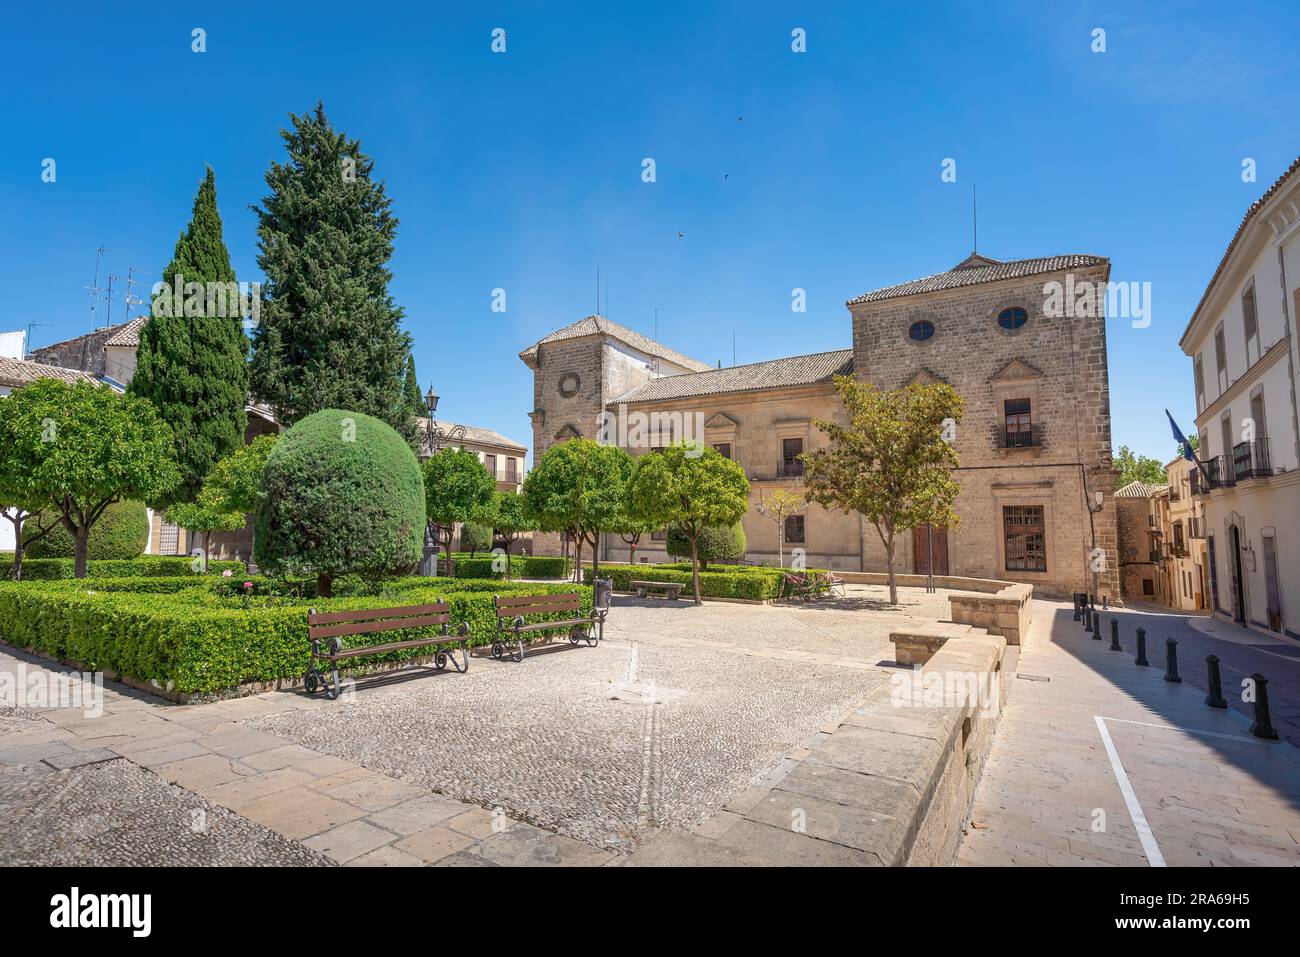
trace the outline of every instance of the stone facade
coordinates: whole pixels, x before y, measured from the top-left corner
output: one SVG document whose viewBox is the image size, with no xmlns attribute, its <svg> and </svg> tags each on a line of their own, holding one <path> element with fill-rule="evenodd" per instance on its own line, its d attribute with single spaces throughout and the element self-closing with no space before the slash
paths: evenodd
<svg viewBox="0 0 1300 957">
<path fill-rule="evenodd" d="M 849 301 L 853 349 L 719 370 L 688 361 L 670 362 L 628 341 L 635 333 L 596 317 L 566 327 L 520 354 L 534 373 L 534 456 L 574 434 L 592 436 L 599 413 L 679 415 L 701 428 L 703 441 L 726 450 L 751 477 L 751 512 L 743 519 L 752 561 L 775 562 L 778 528 L 757 509 L 772 488 L 802 485 L 786 464 L 787 449 L 813 450 L 825 442 L 815 419 L 845 420 L 830 377 L 846 371 L 886 389 L 896 389 L 913 382 L 946 381 L 962 395 L 966 407 L 956 434 L 959 524 L 935 541 L 936 573 L 1023 582 L 1051 595 L 1086 590 L 1118 602 L 1120 595 L 1104 310 L 1109 261 L 1095 257 L 1075 256 L 1005 263 L 975 256 L 947 272 Z M 883 571 L 885 550 L 875 530 L 859 517 L 810 507 L 803 511 L 802 542 L 789 541 L 784 551 L 802 547 L 808 565 L 848 570 Z M 1047 315 L 1046 282 L 1073 283 L 1085 308 L 1067 316 Z M 896 543 L 896 570 L 924 570 L 925 554 L 914 554 L 910 532 Z M 1007 440 L 1008 402 L 1023 410 L 1023 435 Z M 625 561 L 630 550 L 615 536 L 603 544 L 604 558 Z M 642 541 L 637 559 L 662 560 L 662 543 Z M 1023 310 L 1023 321 L 1004 329 L 998 316 L 1009 307 Z M 667 444 L 653 432 L 631 451 Z M 1031 554 L 1007 558 L 1007 541 Z M 912 335 L 917 322 L 929 323 L 930 335 Z M 664 389 L 660 378 L 680 375 Z"/>
</svg>

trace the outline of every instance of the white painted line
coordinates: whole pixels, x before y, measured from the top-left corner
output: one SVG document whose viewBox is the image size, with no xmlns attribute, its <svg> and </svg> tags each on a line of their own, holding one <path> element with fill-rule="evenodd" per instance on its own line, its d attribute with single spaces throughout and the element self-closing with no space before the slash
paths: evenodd
<svg viewBox="0 0 1300 957">
<path fill-rule="evenodd" d="M 1107 716 L 1104 720 L 1114 722 L 1130 724 L 1200 736 L 1207 736 L 1227 739 L 1244 743 L 1266 745 L 1266 741 L 1253 737 L 1196 729 L 1124 719 L 1119 719 Z"/>
<path fill-rule="evenodd" d="M 1166 863 L 1138 801 L 1136 795 L 1115 747 L 1102 716 L 1094 716 L 1100 734 L 1105 747 L 1122 794 L 1150 865 L 1154 867 L 1165 867 Z"/>
</svg>

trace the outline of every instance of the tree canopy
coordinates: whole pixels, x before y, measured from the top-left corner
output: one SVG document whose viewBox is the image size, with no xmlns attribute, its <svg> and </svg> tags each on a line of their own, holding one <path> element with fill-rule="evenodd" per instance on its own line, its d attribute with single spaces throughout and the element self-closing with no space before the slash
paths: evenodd
<svg viewBox="0 0 1300 957">
<path fill-rule="evenodd" d="M 30 505 L 45 504 L 57 514 L 75 540 L 74 575 L 85 577 L 90 530 L 110 504 L 124 498 L 151 501 L 167 495 L 182 481 L 175 457 L 173 433 L 148 401 L 131 395 L 118 395 L 110 386 L 80 382 L 72 386 L 54 379 L 40 379 L 0 401 L 0 482 L 18 503 Z"/>
<path fill-rule="evenodd" d="M 885 391 L 847 376 L 836 376 L 834 384 L 849 416 L 848 426 L 820 420 L 815 424 L 829 439 L 829 447 L 802 454 L 808 498 L 826 507 L 859 512 L 874 526 L 885 548 L 891 604 L 897 603 L 894 561 L 896 534 L 927 523 L 953 528 L 958 523 L 953 504 L 959 488 L 950 471 L 958 465 L 958 454 L 945 438 L 945 425 L 956 426 L 962 415 L 962 399 L 947 383 L 913 384 L 899 390 Z"/>
<path fill-rule="evenodd" d="M 741 466 L 711 448 L 689 443 L 679 443 L 638 457 L 629 483 L 628 494 L 631 511 L 645 521 L 660 527 L 675 524 L 691 544 L 692 576 L 695 603 L 701 604 L 699 578 L 699 538 L 706 528 L 718 526 L 730 526 L 740 521 L 748 508 L 749 483 Z"/>
<path fill-rule="evenodd" d="M 1118 472 L 1117 487 L 1121 487 L 1135 481 L 1155 485 L 1166 485 L 1167 479 L 1164 465 L 1153 457 L 1135 454 L 1128 445 L 1121 445 L 1118 452 L 1113 458 L 1113 463 Z"/>
<path fill-rule="evenodd" d="M 281 131 L 288 155 L 286 163 L 273 163 L 265 178 L 270 192 L 254 210 L 258 216 L 259 264 L 265 276 L 260 321 L 254 331 L 251 379 L 253 395 L 273 407 L 281 421 L 291 423 L 323 408 L 350 409 L 385 420 L 409 440 L 415 430 L 401 388 L 410 349 L 410 337 L 401 329 L 402 311 L 389 295 L 390 261 L 398 222 L 383 183 L 375 179 L 373 161 L 361 151 L 360 142 L 334 130 L 320 103 L 309 114 L 290 116 L 290 128 Z"/>
<path fill-rule="evenodd" d="M 151 316 L 141 330 L 136 369 L 127 392 L 148 400 L 173 430 L 181 481 L 167 494 L 150 502 L 156 508 L 193 500 L 210 468 L 219 458 L 243 444 L 246 425 L 248 339 L 243 330 L 241 304 L 236 278 L 222 234 L 222 222 L 217 208 L 214 173 L 209 167 L 194 201 L 189 226 L 181 233 L 154 299 Z M 177 283 L 186 292 L 183 303 L 172 295 Z"/>
<path fill-rule="evenodd" d="M 552 446 L 541 457 L 525 480 L 523 491 L 528 512 L 537 518 L 539 527 L 548 530 L 570 530 L 575 534 L 578 549 L 577 566 L 581 575 L 581 550 L 584 543 L 592 545 L 595 574 L 599 572 L 598 544 L 600 533 L 614 530 L 624 511 L 626 484 L 633 470 L 633 461 L 624 449 L 583 438 L 575 438 Z"/>
<path fill-rule="evenodd" d="M 451 559 L 451 545 L 455 524 L 475 521 L 490 507 L 496 489 L 495 482 L 475 453 L 461 448 L 447 447 L 422 462 L 427 520 L 433 528 L 437 542 L 445 547 L 447 560 Z"/>
</svg>

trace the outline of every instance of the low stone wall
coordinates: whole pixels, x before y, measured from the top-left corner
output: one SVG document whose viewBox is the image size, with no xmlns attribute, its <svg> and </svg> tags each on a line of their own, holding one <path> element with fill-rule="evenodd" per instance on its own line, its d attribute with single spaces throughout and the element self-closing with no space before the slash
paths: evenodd
<svg viewBox="0 0 1300 957">
<path fill-rule="evenodd" d="M 1019 645 L 1028 632 L 1032 615 L 1033 586 L 1025 584 L 1004 584 L 1004 588 L 994 594 L 966 595 L 953 595 L 949 597 L 952 621 L 973 626 L 1006 638 L 1008 644 Z"/>
</svg>

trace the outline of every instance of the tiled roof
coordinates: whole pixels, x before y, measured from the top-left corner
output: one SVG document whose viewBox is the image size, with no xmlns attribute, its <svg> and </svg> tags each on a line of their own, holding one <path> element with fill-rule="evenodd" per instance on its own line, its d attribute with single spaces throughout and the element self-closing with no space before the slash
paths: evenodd
<svg viewBox="0 0 1300 957">
<path fill-rule="evenodd" d="M 1286 180 L 1300 168 L 1300 157 L 1297 157 L 1283 174 L 1253 203 L 1249 206 L 1242 220 L 1227 247 L 1188 323 L 1181 338 L 1186 338 L 1227 264 L 1236 246 L 1248 224 L 1254 216 L 1283 185 Z"/>
<path fill-rule="evenodd" d="M 1149 498 L 1168 489 L 1168 485 L 1156 485 L 1135 480 L 1120 488 L 1114 493 L 1116 497 L 1133 498 Z"/>
<path fill-rule="evenodd" d="M 148 316 L 140 316 L 115 328 L 117 329 L 106 341 L 107 346 L 140 346 L 140 332 L 148 320 Z"/>
<path fill-rule="evenodd" d="M 35 355 L 54 349 L 70 345 L 92 337 L 103 336 L 107 331 L 108 335 L 104 340 L 106 344 L 120 334 L 124 332 L 137 323 L 141 325 L 148 319 L 145 315 L 134 320 L 102 328 L 85 334 L 37 348 L 32 350 Z M 129 344 L 138 344 L 138 327 L 136 327 L 134 342 Z"/>
<path fill-rule="evenodd" d="M 605 334 L 649 355 L 653 355 L 694 371 L 707 370 L 711 367 L 652 340 L 635 331 L 598 315 L 592 315 L 555 331 L 544 337 L 520 353 L 520 357 L 530 357 L 536 354 L 538 347 L 544 344 L 598 334 Z"/>
<path fill-rule="evenodd" d="M 468 425 L 464 425 L 466 442 L 486 445 L 499 446 L 525 453 L 526 447 L 492 430 Z M 437 420 L 438 425 L 447 432 L 463 426 L 443 420 Z M 417 429 L 422 432 L 427 431 L 430 421 L 426 418 L 419 418 L 417 422 Z"/>
<path fill-rule="evenodd" d="M 810 384 L 829 381 L 834 374 L 850 374 L 853 369 L 853 353 L 851 349 L 791 357 L 750 364 L 664 377 L 653 380 L 615 399 L 613 403 L 656 401 L 724 393 L 769 389 Z"/>
<path fill-rule="evenodd" d="M 93 384 L 98 382 L 95 376 L 84 372 L 36 362 L 0 357 L 0 385 L 11 387 L 20 387 L 42 378 L 53 378 L 69 384 L 85 381 Z"/>
<path fill-rule="evenodd" d="M 977 262 L 987 260 L 991 265 L 961 265 L 942 273 L 869 292 L 848 301 L 849 306 L 997 281 L 1065 270 L 1107 265 L 1110 261 L 1104 257 L 1084 254 L 1070 254 L 1057 256 L 999 262 L 978 256 Z"/>
</svg>

